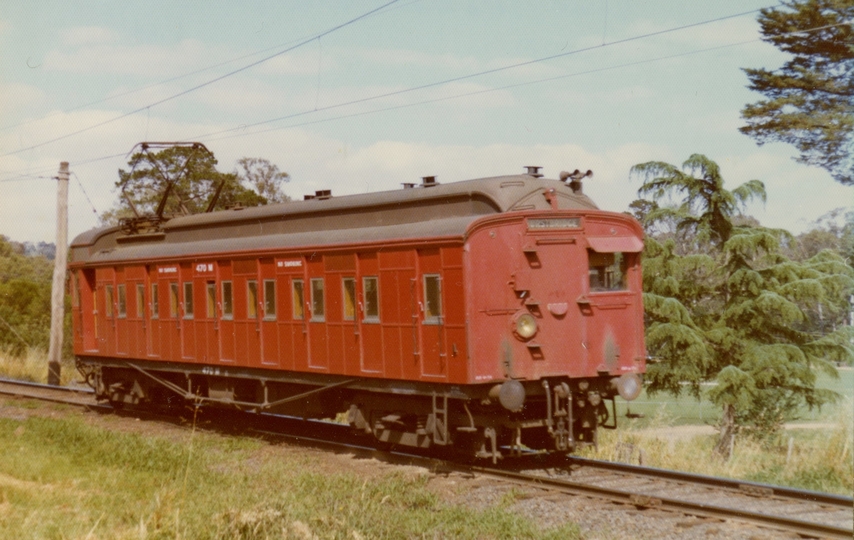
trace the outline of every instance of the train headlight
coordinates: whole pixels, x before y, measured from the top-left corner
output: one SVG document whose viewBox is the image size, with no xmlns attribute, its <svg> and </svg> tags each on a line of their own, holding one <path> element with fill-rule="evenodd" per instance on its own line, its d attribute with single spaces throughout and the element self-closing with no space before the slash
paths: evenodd
<svg viewBox="0 0 854 540">
<path fill-rule="evenodd" d="M 523 340 L 527 340 L 533 337 L 537 332 L 538 328 L 535 318 L 529 312 L 521 312 L 514 316 L 512 324 L 513 326 L 513 330 L 517 337 Z"/>
</svg>

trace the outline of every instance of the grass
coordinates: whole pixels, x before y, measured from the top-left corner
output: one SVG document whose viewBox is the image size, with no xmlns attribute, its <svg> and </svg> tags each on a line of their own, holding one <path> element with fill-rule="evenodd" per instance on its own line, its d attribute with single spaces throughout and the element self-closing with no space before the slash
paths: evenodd
<svg viewBox="0 0 854 540">
<path fill-rule="evenodd" d="M 637 399 L 629 404 L 621 399 L 617 401 L 618 418 L 622 421 L 628 409 L 634 414 L 642 414 L 648 423 L 653 419 L 658 418 L 656 422 L 660 424 L 661 419 L 666 418 L 674 426 L 691 425 L 713 425 L 717 423 L 720 412 L 718 407 L 706 399 L 698 400 L 687 395 L 676 397 L 666 394 L 657 394 L 650 396 L 644 391 Z M 844 398 L 854 399 L 854 369 L 846 367 L 839 369 L 839 378 L 833 378 L 819 372 L 816 386 L 838 392 Z M 833 416 L 835 408 L 831 406 L 826 406 L 820 409 L 801 409 L 794 422 L 808 422 L 825 421 L 829 416 Z M 641 418 L 641 426 L 645 422 Z"/>
<path fill-rule="evenodd" d="M 854 400 L 847 396 L 839 403 L 824 409 L 819 426 L 804 426 L 792 425 L 774 440 L 761 442 L 738 437 L 731 459 L 725 461 L 715 458 L 712 451 L 717 436 L 710 430 L 692 429 L 690 425 L 679 429 L 673 427 L 676 423 L 663 407 L 652 418 L 623 422 L 619 430 L 600 430 L 598 449 L 590 448 L 583 449 L 580 455 L 597 459 L 636 463 L 642 459 L 643 465 L 787 486 L 850 496 L 854 491 L 854 461 L 852 445 L 854 438 Z"/>
<path fill-rule="evenodd" d="M 579 538 L 577 527 L 570 526 L 544 531 L 531 521 L 511 513 L 501 506 L 480 511 L 444 502 L 429 489 L 427 476 L 396 472 L 367 478 L 351 472 L 323 472 L 306 452 L 279 452 L 265 443 L 198 432 L 167 436 L 150 436 L 108 430 L 86 424 L 83 420 L 27 416 L 25 409 L 16 416 L 6 407 L 0 430 L 0 538 L 221 539 L 306 538 Z"/>
<path fill-rule="evenodd" d="M 48 373 L 48 356 L 47 351 L 35 348 L 30 348 L 23 357 L 10 354 L 0 349 L 0 377 L 46 384 Z M 73 359 L 62 359 L 60 366 L 60 384 L 67 385 L 80 377 L 75 367 Z"/>
</svg>

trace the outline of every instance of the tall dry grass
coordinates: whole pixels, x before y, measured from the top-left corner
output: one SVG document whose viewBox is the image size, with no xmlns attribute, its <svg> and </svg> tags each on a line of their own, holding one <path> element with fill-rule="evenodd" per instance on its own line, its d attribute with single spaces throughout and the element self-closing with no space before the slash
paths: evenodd
<svg viewBox="0 0 854 540">
<path fill-rule="evenodd" d="M 46 384 L 48 373 L 48 355 L 46 350 L 35 348 L 29 348 L 23 356 L 11 354 L 9 351 L 0 349 L 0 377 L 19 380 Z M 80 377 L 75 367 L 73 360 L 63 358 L 61 365 L 60 381 L 61 385 L 68 385 Z"/>
<path fill-rule="evenodd" d="M 661 414 L 642 426 L 635 423 L 625 423 L 616 431 L 601 430 L 598 449 L 591 448 L 583 449 L 581 455 L 592 458 L 631 463 L 708 475 L 733 478 L 819 491 L 849 495 L 854 491 L 854 459 L 852 455 L 852 439 L 854 435 L 854 400 L 845 397 L 839 404 L 828 408 L 818 421 L 805 424 L 791 424 L 773 439 L 761 441 L 742 436 L 737 438 L 731 459 L 723 460 L 712 452 L 717 433 L 709 426 L 673 426 L 673 419 Z"/>
</svg>

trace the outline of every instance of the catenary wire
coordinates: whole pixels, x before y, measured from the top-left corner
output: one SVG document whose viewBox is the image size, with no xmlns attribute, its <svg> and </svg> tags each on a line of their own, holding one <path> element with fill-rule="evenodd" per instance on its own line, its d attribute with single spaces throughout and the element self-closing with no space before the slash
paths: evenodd
<svg viewBox="0 0 854 540">
<path fill-rule="evenodd" d="M 209 140 L 213 136 L 236 131 L 242 131 L 249 128 L 343 107 L 434 87 L 476 77 L 534 64 L 571 55 L 646 38 L 713 23 L 755 13 L 763 8 L 748 11 L 707 20 L 630 37 L 603 44 L 560 53 L 479 72 L 409 88 L 318 108 L 249 124 L 243 124 L 239 126 L 223 130 L 193 136 L 183 140 Z M 300 42 L 304 44 L 313 41 L 316 37 Z M 373 11 L 375 12 L 384 8 L 383 6 Z M 134 113 L 128 113 L 118 118 L 129 115 Z"/>
<path fill-rule="evenodd" d="M 97 216 L 98 212 L 87 193 L 82 183 L 76 173 L 72 171 L 71 174 L 76 179 L 79 186 L 86 200 L 92 208 L 93 211 Z"/>
<path fill-rule="evenodd" d="M 216 135 L 249 128 L 257 126 L 348 106 L 413 92 L 447 84 L 544 62 L 555 59 L 616 45 L 674 32 L 755 13 L 758 9 L 667 29 L 634 36 L 606 43 L 573 50 L 478 72 L 415 86 L 403 89 L 376 95 L 282 116 L 249 124 L 245 124 L 224 130 L 199 135 L 192 137 L 193 140 L 202 139 Z"/>
<path fill-rule="evenodd" d="M 11 129 L 39 122 L 60 114 L 68 113 L 110 101 L 173 82 L 242 60 L 282 48 L 309 38 L 302 37 L 293 40 L 216 63 L 157 82 L 125 91 L 120 93 L 104 97 L 100 99 L 49 114 L 41 117 L 10 125 L 0 127 L 0 131 Z M 389 6 L 382 14 L 390 12 L 396 9 L 410 5 L 421 0 L 411 0 L 407 3 L 396 6 Z M 375 12 L 368 16 L 380 14 Z M 316 39 L 313 35 L 310 39 Z"/>
<path fill-rule="evenodd" d="M 2 157 L 16 154 L 75 136 L 103 126 L 143 111 L 149 108 L 171 101 L 253 67 L 312 42 L 315 40 L 348 26 L 395 3 L 400 0 L 393 0 L 370 11 L 318 34 L 295 45 L 268 56 L 197 85 L 129 112 L 117 116 L 110 119 L 52 139 L 0 155 Z"/>
<path fill-rule="evenodd" d="M 437 98 L 343 115 L 260 130 L 212 138 L 201 136 L 201 140 L 209 142 L 266 133 L 274 131 L 350 118 L 422 105 L 488 93 L 579 76 L 608 71 L 703 53 L 754 43 L 762 40 L 762 37 L 748 40 L 680 53 L 599 68 L 507 85 L 498 87 L 479 90 Z M 803 30 L 794 31 L 781 35 L 790 35 L 814 32 L 851 23 L 847 21 Z M 227 130 L 213 134 L 221 134 L 234 130 Z M 251 126 L 240 126 L 242 130 Z"/>
<path fill-rule="evenodd" d="M 692 51 L 659 57 L 655 58 L 577 72 L 490 88 L 415 102 L 326 118 L 253 131 L 248 133 L 237 133 L 218 137 L 201 139 L 207 142 L 211 142 L 261 134 L 286 129 L 305 126 L 396 110 L 478 95 L 564 79 L 608 71 L 703 53 L 748 44 L 760 40 L 754 39 Z"/>
<path fill-rule="evenodd" d="M 245 133 L 239 133 L 223 137 L 211 138 L 213 136 L 244 129 L 249 126 L 242 126 L 238 128 L 220 131 L 200 136 L 197 140 L 202 138 L 207 141 L 214 141 L 249 136 L 267 132 L 355 117 L 454 99 L 480 94 L 546 82 L 571 77 L 584 75 L 685 56 L 762 41 L 762 37 L 749 40 L 703 49 L 670 55 L 646 60 L 641 60 L 613 66 L 530 81 L 494 88 L 487 89 L 400 105 L 305 122 Z M 841 23 L 827 25 L 801 30 L 795 30 L 785 35 L 791 35 L 817 31 L 851 23 L 846 21 Z M 124 156 L 127 153 L 121 153 L 78 161 L 74 165 L 88 164 Z M 25 174 L 11 171 L 3 174 L 17 175 L 10 178 L 0 179 L 0 183 L 22 180 L 28 178 L 35 178 L 30 174 Z M 251 125 L 260 125 L 288 118 L 284 117 L 257 123 Z M 49 172 L 52 168 L 29 170 L 33 172 Z M 702 23 L 696 23 L 690 26 L 695 26 Z"/>
</svg>

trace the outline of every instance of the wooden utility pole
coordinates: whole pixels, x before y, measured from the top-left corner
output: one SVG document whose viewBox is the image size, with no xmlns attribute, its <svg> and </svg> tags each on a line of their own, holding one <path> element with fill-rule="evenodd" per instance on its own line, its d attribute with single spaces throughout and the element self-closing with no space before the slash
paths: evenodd
<svg viewBox="0 0 854 540">
<path fill-rule="evenodd" d="M 69 162 L 61 162 L 58 175 L 57 208 L 57 224 L 56 247 L 51 299 L 52 303 L 50 338 L 48 358 L 48 385 L 60 385 L 61 358 L 63 339 L 65 284 L 67 257 L 67 209 L 69 170 Z"/>
</svg>

